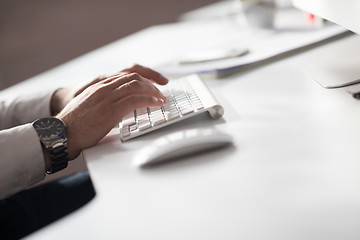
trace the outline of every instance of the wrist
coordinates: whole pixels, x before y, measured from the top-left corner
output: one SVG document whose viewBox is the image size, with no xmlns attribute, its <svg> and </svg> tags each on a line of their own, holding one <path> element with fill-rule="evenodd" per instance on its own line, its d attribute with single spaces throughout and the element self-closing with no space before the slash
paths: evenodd
<svg viewBox="0 0 360 240">
<path fill-rule="evenodd" d="M 68 156 L 69 160 L 73 160 L 79 156 L 81 152 L 81 148 L 76 144 L 76 140 L 74 140 L 74 137 L 71 131 L 72 128 L 71 123 L 72 121 L 68 119 L 66 115 L 64 117 L 64 112 L 65 111 L 61 112 L 57 115 L 55 117 L 61 120 L 67 126 L 65 131 L 67 138 L 67 144 Z"/>
<path fill-rule="evenodd" d="M 60 112 L 66 105 L 70 100 L 70 98 L 69 100 L 70 90 L 66 88 L 60 88 L 55 91 L 51 99 L 50 106 L 51 117 L 52 116 L 54 116 Z"/>
<path fill-rule="evenodd" d="M 32 124 L 36 131 L 39 137 L 42 146 L 46 169 L 48 174 L 54 173 L 63 169 L 67 167 L 69 158 L 68 157 L 67 141 L 66 132 L 66 127 L 64 123 L 59 119 L 51 117 L 46 118 L 41 118 L 37 120 Z"/>
</svg>

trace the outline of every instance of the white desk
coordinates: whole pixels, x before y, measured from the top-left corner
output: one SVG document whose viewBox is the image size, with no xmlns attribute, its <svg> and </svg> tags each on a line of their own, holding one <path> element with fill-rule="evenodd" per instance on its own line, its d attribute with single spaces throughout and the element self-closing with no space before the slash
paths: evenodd
<svg viewBox="0 0 360 240">
<path fill-rule="evenodd" d="M 332 91 L 324 89 L 304 75 L 302 66 L 309 61 L 310 55 L 322 51 L 326 53 L 336 47 L 358 43 L 358 37 L 348 37 L 341 40 L 310 51 L 276 61 L 218 80 L 206 81 L 225 109 L 224 118 L 218 121 L 212 121 L 206 116 L 169 129 L 188 128 L 213 124 L 234 136 L 235 142 L 233 147 L 171 163 L 147 170 L 140 170 L 133 167 L 131 161 L 138 147 L 144 146 L 150 140 L 166 132 L 162 131 L 122 144 L 116 134 L 108 137 L 100 144 L 83 152 L 97 192 L 96 198 L 83 208 L 28 238 L 37 239 L 203 239 L 360 239 L 360 205 L 360 103 L 343 91 Z M 5 91 L 9 93 L 25 86 L 51 85 L 48 79 L 56 81 L 67 79 L 62 84 L 70 84 L 73 79 L 83 79 L 104 72 L 114 71 L 133 61 L 152 66 L 161 61 L 160 49 L 164 48 L 163 43 L 155 38 L 151 28 L 93 52 Z"/>
</svg>

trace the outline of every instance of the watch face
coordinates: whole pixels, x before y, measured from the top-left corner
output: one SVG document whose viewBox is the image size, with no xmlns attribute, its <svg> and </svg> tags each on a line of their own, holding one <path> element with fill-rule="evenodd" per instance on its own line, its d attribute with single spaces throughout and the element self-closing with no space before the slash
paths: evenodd
<svg viewBox="0 0 360 240">
<path fill-rule="evenodd" d="M 56 118 L 41 118 L 33 123 L 33 125 L 37 132 L 40 138 L 49 138 L 53 135 L 55 135 L 60 136 L 64 134 L 65 130 L 65 126 L 62 121 Z"/>
</svg>

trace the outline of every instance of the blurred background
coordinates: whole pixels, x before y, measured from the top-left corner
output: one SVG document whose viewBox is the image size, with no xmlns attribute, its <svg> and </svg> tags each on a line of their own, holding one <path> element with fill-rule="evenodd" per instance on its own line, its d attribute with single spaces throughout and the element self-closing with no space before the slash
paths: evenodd
<svg viewBox="0 0 360 240">
<path fill-rule="evenodd" d="M 170 0 L 0 0 L 0 90 L 40 73 L 92 50 L 152 25 L 175 22 L 182 13 L 216 2 L 220 0 L 182 0 L 178 1 Z"/>
</svg>

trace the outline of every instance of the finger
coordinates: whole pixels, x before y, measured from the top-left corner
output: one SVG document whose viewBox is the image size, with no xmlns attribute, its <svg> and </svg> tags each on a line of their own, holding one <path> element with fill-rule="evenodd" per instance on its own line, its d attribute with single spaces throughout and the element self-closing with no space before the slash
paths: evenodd
<svg viewBox="0 0 360 240">
<path fill-rule="evenodd" d="M 130 96 L 129 96 L 120 100 L 115 103 L 114 104 L 115 108 L 113 108 L 118 110 L 117 115 L 118 113 L 119 119 L 126 115 L 128 113 L 134 110 L 134 109 L 146 107 L 159 107 L 163 105 L 164 101 L 155 97 L 147 95 L 135 94 Z"/>
<path fill-rule="evenodd" d="M 163 76 L 158 72 L 144 66 L 136 64 L 131 67 L 123 70 L 120 72 L 128 72 L 126 73 L 136 72 L 143 76 L 144 77 L 153 81 L 159 84 L 164 85 L 168 83 L 168 79 Z"/>
<path fill-rule="evenodd" d="M 106 75 L 101 75 L 92 80 L 92 81 L 80 84 L 76 87 L 74 88 L 77 89 L 74 93 L 74 97 L 75 97 L 84 91 L 84 90 L 93 85 L 103 83 L 109 81 L 115 77 L 121 75 L 119 74 L 115 75 L 117 76 L 110 75 L 112 76 Z"/>
<path fill-rule="evenodd" d="M 166 97 L 152 84 L 150 80 L 145 78 L 139 74 L 137 73 L 128 73 L 130 74 L 125 74 L 121 75 L 117 78 L 114 79 L 110 82 L 106 84 L 113 89 L 120 88 L 124 85 L 125 88 L 131 88 L 134 94 L 136 90 L 140 91 L 137 93 L 141 93 L 141 91 L 145 91 L 143 90 L 147 88 L 148 92 L 150 90 L 152 94 L 150 94 L 162 99 L 166 102 Z"/>
<path fill-rule="evenodd" d="M 120 72 L 109 76 L 101 82 L 104 84 L 106 84 L 110 83 L 115 80 L 127 74 L 128 73 L 122 73 Z"/>
<path fill-rule="evenodd" d="M 122 85 L 135 80 L 138 81 L 150 82 L 150 80 L 148 79 L 146 79 L 139 74 L 137 73 L 122 73 L 105 80 L 103 83 L 104 84 L 114 89 L 119 87 Z"/>
<path fill-rule="evenodd" d="M 112 92 L 112 95 L 113 101 L 117 101 L 121 99 L 131 95 L 138 94 L 147 95 L 155 97 L 164 101 L 166 101 L 166 97 L 163 94 L 155 85 L 148 81 L 145 81 L 133 80 L 131 81 L 123 84 Z"/>
</svg>

